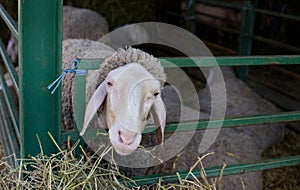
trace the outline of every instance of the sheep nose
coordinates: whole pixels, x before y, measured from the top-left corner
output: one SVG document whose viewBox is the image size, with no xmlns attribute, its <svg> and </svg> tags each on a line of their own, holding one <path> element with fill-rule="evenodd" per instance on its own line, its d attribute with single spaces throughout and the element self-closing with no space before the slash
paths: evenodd
<svg viewBox="0 0 300 190">
<path fill-rule="evenodd" d="M 127 134 L 123 132 L 119 131 L 119 138 L 121 143 L 127 146 L 133 143 L 135 139 L 136 135 L 137 134 Z"/>
</svg>

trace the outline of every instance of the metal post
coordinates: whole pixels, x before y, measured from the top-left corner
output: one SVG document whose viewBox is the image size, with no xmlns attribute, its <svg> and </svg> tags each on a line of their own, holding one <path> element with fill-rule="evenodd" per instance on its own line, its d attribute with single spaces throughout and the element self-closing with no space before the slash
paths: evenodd
<svg viewBox="0 0 300 190">
<path fill-rule="evenodd" d="M 196 0 L 185 0 L 186 4 L 185 17 L 189 19 L 185 21 L 185 28 L 189 31 L 195 34 L 196 30 L 196 20 L 194 20 L 197 17 L 195 17 L 196 5 L 196 3 L 197 5 Z M 191 18 L 195 18 L 194 19 L 193 19 Z"/>
<path fill-rule="evenodd" d="M 240 39 L 239 54 L 242 55 L 251 55 L 253 37 L 254 21 L 254 13 L 251 3 L 252 2 L 247 0 L 244 5 L 243 18 L 244 16 L 243 24 L 240 35 Z"/>
<path fill-rule="evenodd" d="M 21 157 L 26 157 L 29 155 L 35 155 L 41 152 L 39 146 L 36 135 L 38 135 L 42 145 L 44 154 L 49 154 L 57 152 L 57 150 L 47 133 L 50 132 L 58 143 L 60 143 L 61 125 L 61 94 L 57 92 L 52 96 L 47 89 L 47 85 L 55 79 L 60 74 L 61 70 L 62 22 L 62 0 L 27 0 L 25 1 L 19 1 L 19 44 L 20 90 L 20 121 L 21 143 Z"/>
<path fill-rule="evenodd" d="M 254 20 L 254 16 L 255 14 L 252 7 L 251 2 L 252 1 L 246 0 L 244 5 L 244 9 L 242 13 L 243 17 L 241 29 L 239 37 L 239 55 L 251 55 L 252 45 L 253 38 Z M 246 67 L 238 67 L 236 70 L 236 72 L 239 78 L 244 79 L 248 73 L 248 67 L 244 66 Z"/>
</svg>

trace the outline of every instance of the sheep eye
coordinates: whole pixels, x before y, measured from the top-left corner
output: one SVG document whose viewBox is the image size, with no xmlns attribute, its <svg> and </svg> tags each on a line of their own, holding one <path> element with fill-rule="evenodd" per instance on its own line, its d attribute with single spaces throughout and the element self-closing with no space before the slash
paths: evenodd
<svg viewBox="0 0 300 190">
<path fill-rule="evenodd" d="M 109 86 L 113 86 L 112 82 L 107 82 L 108 87 Z"/>
<path fill-rule="evenodd" d="M 158 94 L 159 96 L 159 92 L 155 92 L 153 95 L 156 97 Z"/>
</svg>

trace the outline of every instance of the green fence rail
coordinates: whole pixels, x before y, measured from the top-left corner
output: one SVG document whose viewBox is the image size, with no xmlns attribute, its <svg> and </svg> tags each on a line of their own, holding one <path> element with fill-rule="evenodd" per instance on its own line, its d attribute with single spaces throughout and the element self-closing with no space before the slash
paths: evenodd
<svg viewBox="0 0 300 190">
<path fill-rule="evenodd" d="M 271 159 L 255 162 L 257 163 L 238 164 L 234 164 L 226 166 L 223 171 L 223 176 L 227 175 L 242 174 L 246 172 L 252 172 L 256 171 L 282 167 L 296 165 L 300 164 L 300 156 L 293 156 L 291 157 Z M 120 181 L 126 184 L 131 187 L 155 184 L 160 181 L 164 184 L 178 182 L 179 179 L 193 180 L 194 176 L 200 179 L 202 171 L 198 170 L 192 171 L 180 171 L 175 174 L 165 175 L 156 175 L 140 176 L 131 178 L 132 181 Z M 219 177 L 223 166 L 214 166 L 216 167 L 205 168 L 206 177 Z"/>
<path fill-rule="evenodd" d="M 206 67 L 215 66 L 216 61 L 219 66 L 239 66 L 278 65 L 292 65 L 300 63 L 300 55 L 289 55 L 287 56 L 258 56 L 236 57 L 203 57 L 181 58 L 169 58 L 159 59 L 165 68 L 180 67 Z M 263 115 L 257 115 L 231 118 L 227 118 L 220 120 L 209 120 L 174 123 L 167 123 L 165 129 L 166 133 L 173 132 L 195 130 L 212 129 L 221 126 L 218 124 L 222 123 L 222 128 L 239 127 L 251 125 L 298 121 L 300 120 L 300 111 L 293 112 L 286 112 Z M 300 164 L 300 155 L 297 156 L 265 160 L 254 163 L 247 163 L 230 165 L 225 168 L 223 175 L 229 175 L 262 170 L 267 169 Z M 75 106 L 75 119 L 79 129 L 83 123 L 84 110 L 85 104 L 83 100 L 85 99 L 85 76 L 76 76 L 75 83 L 75 102 L 80 103 Z M 131 179 L 135 182 L 122 181 L 130 186 L 139 185 L 148 185 L 156 183 L 161 180 L 165 183 L 176 182 L 178 181 L 178 177 L 177 173 L 172 175 L 160 175 L 138 176 Z M 79 60 L 79 70 L 97 70 L 103 60 L 89 59 Z M 222 165 L 210 168 L 206 168 L 205 171 L 208 177 L 215 177 L 220 175 Z M 78 132 L 62 132 L 63 141 L 70 137 L 74 140 L 79 138 Z M 182 179 L 187 178 L 192 178 L 188 171 L 179 171 L 179 175 Z M 144 134 L 155 133 L 155 126 L 150 126 L 145 129 Z M 193 171 L 194 176 L 200 176 L 200 171 Z M 92 130 L 91 134 L 96 134 L 96 132 Z M 209 128 L 207 128 L 209 123 L 210 123 Z"/>
<path fill-rule="evenodd" d="M 29 155 L 37 155 L 40 151 L 36 138 L 36 134 L 41 139 L 45 154 L 55 153 L 57 150 L 48 136 L 48 131 L 52 134 L 59 144 L 62 140 L 67 140 L 67 136 L 72 136 L 73 141 L 79 139 L 78 132 L 66 131 L 61 131 L 61 97 L 60 93 L 50 94 L 46 87 L 55 78 L 60 74 L 61 70 L 62 17 L 62 0 L 55 1 L 49 0 L 28 0 L 26 1 L 19 1 L 19 32 L 15 21 L 7 13 L 1 4 L 0 7 L 0 15 L 19 42 L 19 78 L 14 69 L 12 64 L 7 55 L 4 44 L 0 40 L 0 47 L 1 57 L 5 67 L 13 81 L 14 87 L 19 97 L 20 106 L 18 114 L 17 109 L 13 103 L 9 88 L 6 84 L 3 71 L 0 68 L 0 82 L 2 89 L 0 92 L 0 132 L 1 138 L 4 143 L 3 147 L 6 155 L 15 153 L 17 157 L 25 157 Z M 169 58 L 161 59 L 162 65 L 167 68 L 174 67 L 209 67 L 216 61 L 221 66 L 238 66 L 275 65 L 291 65 L 300 63 L 300 55 L 277 56 L 261 56 L 219 57 L 215 58 L 209 57 L 179 58 Z M 268 115 L 257 115 L 209 121 L 216 124 L 222 122 L 224 128 L 259 124 L 296 121 L 300 120 L 300 111 L 292 112 L 275 113 Z M 224 171 L 224 175 L 228 175 L 240 173 L 292 165 L 300 164 L 300 155 L 291 157 L 279 158 L 261 161 L 254 163 L 246 163 L 227 166 Z M 83 118 L 85 97 L 85 76 L 76 76 L 76 96 L 81 104 L 75 109 L 75 114 L 77 125 L 81 126 Z M 133 178 L 138 185 L 154 183 L 161 178 L 165 182 L 177 181 L 177 175 L 153 175 Z M 197 129 L 206 129 L 208 121 L 204 120 L 202 121 L 185 122 L 178 124 L 167 123 L 166 132 L 171 132 L 177 130 L 190 130 L 189 125 L 197 123 Z M 97 69 L 103 60 L 80 60 L 80 69 L 86 69 L 90 70 Z M 209 177 L 219 175 L 221 169 L 220 165 L 215 167 L 206 169 L 206 175 Z M 244 47 L 251 46 L 251 36 L 252 38 L 251 27 L 245 30 L 241 38 L 249 40 Z M 232 6 L 232 8 L 238 9 L 249 6 L 245 10 L 245 15 L 248 10 L 262 11 L 253 9 L 247 0 L 244 6 Z M 190 175 L 186 170 L 178 173 L 184 178 Z M 10 156 L 9 160 L 12 165 L 17 164 L 14 158 Z M 150 127 L 146 129 L 145 133 L 151 133 L 155 129 Z M 250 23 L 253 21 L 253 15 L 248 18 Z M 194 175 L 200 175 L 199 171 L 195 171 Z M 245 50 L 245 54 L 249 54 L 249 50 Z M 230 5 L 225 3 L 225 7 Z M 214 1 L 205 1 L 215 3 Z M 293 17 L 285 16 L 289 18 Z"/>
</svg>

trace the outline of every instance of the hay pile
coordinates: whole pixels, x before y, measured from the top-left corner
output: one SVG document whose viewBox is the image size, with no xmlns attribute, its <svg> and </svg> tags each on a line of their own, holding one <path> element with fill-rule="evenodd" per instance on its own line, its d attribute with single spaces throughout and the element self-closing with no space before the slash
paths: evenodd
<svg viewBox="0 0 300 190">
<path fill-rule="evenodd" d="M 113 154 L 112 147 L 105 147 L 103 152 L 98 154 L 88 155 L 86 153 L 82 148 L 78 146 L 79 142 L 75 143 L 71 148 L 70 144 L 66 150 L 61 150 L 54 140 L 52 136 L 48 134 L 58 148 L 58 153 L 50 156 L 44 155 L 42 148 L 40 154 L 34 157 L 19 160 L 20 165 L 16 168 L 12 168 L 4 159 L 0 160 L 0 189 L 4 190 L 15 189 L 126 189 L 178 189 L 215 189 L 219 186 L 222 178 L 209 180 L 205 176 L 205 171 L 202 162 L 203 157 L 198 160 L 191 169 L 188 178 L 192 175 L 194 180 L 182 179 L 179 177 L 179 183 L 175 184 L 164 184 L 161 180 L 156 184 L 149 186 L 138 186 L 130 179 L 120 173 L 118 167 L 114 162 L 109 163 L 102 158 L 107 154 Z M 202 175 L 200 179 L 196 177 L 191 173 L 195 168 L 199 168 L 200 165 Z M 75 157 L 74 154 L 75 149 L 78 149 L 81 148 L 82 153 L 80 157 Z"/>
<path fill-rule="evenodd" d="M 126 177 L 121 175 L 118 171 L 117 165 L 106 163 L 99 166 L 103 161 L 103 156 L 111 151 L 112 147 L 106 147 L 104 151 L 98 156 L 87 156 L 83 151 L 83 155 L 78 158 L 74 157 L 74 150 L 78 147 L 77 144 L 65 150 L 61 150 L 57 144 L 58 149 L 58 153 L 50 156 L 44 155 L 42 149 L 40 154 L 34 157 L 31 157 L 27 159 L 21 159 L 19 167 L 15 168 L 10 167 L 3 159 L 0 163 L 0 189 L 107 189 L 113 187 L 117 189 L 128 189 L 125 185 L 120 183 L 117 179 L 121 177 L 126 179 Z"/>
</svg>

